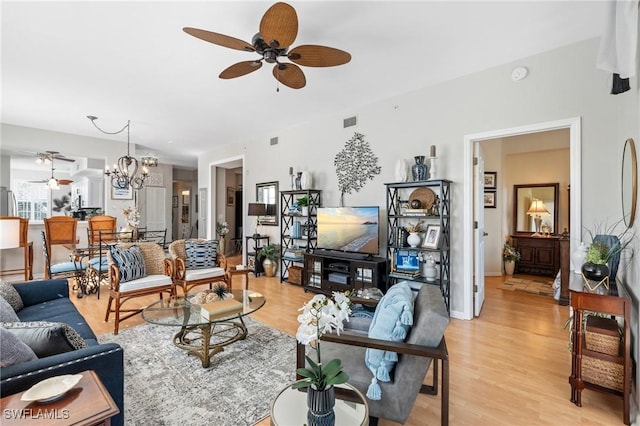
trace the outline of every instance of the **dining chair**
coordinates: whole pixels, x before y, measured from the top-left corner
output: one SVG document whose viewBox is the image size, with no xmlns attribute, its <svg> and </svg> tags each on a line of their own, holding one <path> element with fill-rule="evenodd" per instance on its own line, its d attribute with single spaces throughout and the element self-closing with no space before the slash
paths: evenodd
<svg viewBox="0 0 640 426">
<path fill-rule="evenodd" d="M 61 245 L 75 246 L 78 242 L 77 237 L 77 219 L 65 216 L 56 216 L 44 219 L 44 231 L 42 231 L 45 266 L 45 279 L 65 277 L 74 277 L 77 272 L 86 270 L 86 266 L 81 262 L 74 258 L 67 262 L 52 263 L 52 246 Z"/>
<path fill-rule="evenodd" d="M 15 216 L 1 216 L 0 220 L 20 220 L 19 241 L 19 247 L 23 249 L 23 269 L 14 269 L 1 271 L 1 275 L 5 275 L 18 272 L 24 270 L 24 281 L 33 280 L 33 260 L 34 256 L 33 251 L 33 242 L 28 241 L 28 232 L 29 220 L 27 219 Z"/>
<path fill-rule="evenodd" d="M 167 249 L 166 238 L 167 229 L 159 230 L 149 230 L 145 227 L 143 228 L 138 228 L 138 240 L 143 241 L 148 241 L 157 243 L 161 245 L 163 249 Z"/>
<path fill-rule="evenodd" d="M 116 219 L 114 216 L 104 215 L 100 215 L 91 217 L 87 220 L 88 226 L 87 230 L 88 236 L 88 242 L 90 246 L 98 244 L 99 240 L 99 235 L 101 231 L 114 233 L 116 230 Z"/>
</svg>

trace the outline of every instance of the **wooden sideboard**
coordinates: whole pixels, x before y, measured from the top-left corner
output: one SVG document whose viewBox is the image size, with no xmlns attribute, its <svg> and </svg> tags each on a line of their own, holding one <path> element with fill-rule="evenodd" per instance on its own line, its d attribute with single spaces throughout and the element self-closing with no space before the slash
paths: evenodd
<svg viewBox="0 0 640 426">
<path fill-rule="evenodd" d="M 516 262 L 516 267 L 515 272 L 536 275 L 555 276 L 560 269 L 560 237 L 537 237 L 517 235 L 512 235 L 511 237 L 514 247 L 521 253 L 521 259 Z"/>
</svg>

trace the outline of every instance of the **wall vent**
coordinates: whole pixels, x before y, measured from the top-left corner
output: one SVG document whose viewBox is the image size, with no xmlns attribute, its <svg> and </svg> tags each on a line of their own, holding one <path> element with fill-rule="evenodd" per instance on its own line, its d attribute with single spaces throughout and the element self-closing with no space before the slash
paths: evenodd
<svg viewBox="0 0 640 426">
<path fill-rule="evenodd" d="M 345 128 L 349 127 L 354 126 L 357 124 L 357 117 L 355 116 L 351 117 L 350 117 L 343 120 L 343 127 Z"/>
<path fill-rule="evenodd" d="M 278 137 L 274 137 L 270 139 L 270 144 L 271 146 L 279 144 L 278 143 Z"/>
</svg>

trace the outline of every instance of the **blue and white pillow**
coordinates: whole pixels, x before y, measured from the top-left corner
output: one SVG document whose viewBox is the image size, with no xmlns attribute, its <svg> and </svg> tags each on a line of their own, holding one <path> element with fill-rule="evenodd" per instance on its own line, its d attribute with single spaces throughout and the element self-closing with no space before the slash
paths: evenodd
<svg viewBox="0 0 640 426">
<path fill-rule="evenodd" d="M 109 247 L 110 249 L 110 253 L 114 262 L 118 268 L 120 273 L 120 282 L 125 282 L 135 280 L 147 276 L 145 261 L 138 246 L 134 245 L 128 248 L 120 247 L 113 245 Z"/>
<path fill-rule="evenodd" d="M 392 286 L 382 298 L 378 304 L 369 328 L 368 338 L 392 341 L 404 341 L 410 327 L 413 323 L 413 295 L 408 283 L 404 281 Z M 381 400 L 381 389 L 377 381 L 390 382 L 390 374 L 398 359 L 398 354 L 394 352 L 368 348 L 365 354 L 365 363 L 373 375 L 372 381 L 365 396 L 372 400 Z"/>
<path fill-rule="evenodd" d="M 218 266 L 217 261 L 218 240 L 198 241 L 193 241 L 187 240 L 185 243 L 185 249 L 186 257 L 185 266 L 187 270 L 201 269 L 214 268 Z"/>
</svg>

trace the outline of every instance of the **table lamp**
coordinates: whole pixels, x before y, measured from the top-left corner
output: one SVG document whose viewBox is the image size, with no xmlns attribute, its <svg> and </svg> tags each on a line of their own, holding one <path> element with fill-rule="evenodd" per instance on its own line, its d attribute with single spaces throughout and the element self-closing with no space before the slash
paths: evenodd
<svg viewBox="0 0 640 426">
<path fill-rule="evenodd" d="M 260 235 L 258 227 L 260 224 L 260 216 L 264 216 L 267 215 L 267 204 L 263 203 L 248 203 L 248 216 L 256 216 L 256 222 L 253 237 L 257 239 Z"/>
<path fill-rule="evenodd" d="M 541 229 L 542 215 L 550 215 L 550 214 L 543 201 L 535 199 L 532 202 L 527 214 L 533 217 L 535 225 L 535 233 L 532 234 L 532 236 L 537 237 L 541 237 L 540 231 Z"/>
<path fill-rule="evenodd" d="M 0 221 L 0 249 L 16 248 L 20 246 L 20 218 L 3 218 Z"/>
</svg>

